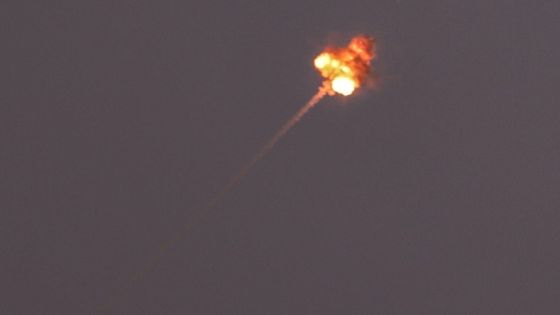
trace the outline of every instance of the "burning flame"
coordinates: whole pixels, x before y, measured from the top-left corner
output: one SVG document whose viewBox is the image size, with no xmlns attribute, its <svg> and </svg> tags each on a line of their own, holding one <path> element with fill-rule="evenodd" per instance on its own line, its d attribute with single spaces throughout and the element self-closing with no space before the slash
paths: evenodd
<svg viewBox="0 0 560 315">
<path fill-rule="evenodd" d="M 346 96 L 352 94 L 356 88 L 360 87 L 364 80 L 366 79 L 370 72 L 371 61 L 375 58 L 375 39 L 361 35 L 353 38 L 346 47 L 336 48 L 328 48 L 317 56 L 314 61 L 315 68 L 319 71 L 321 75 L 325 80 L 325 86 L 329 89 L 328 94 L 333 95 L 336 93 Z"/>
</svg>

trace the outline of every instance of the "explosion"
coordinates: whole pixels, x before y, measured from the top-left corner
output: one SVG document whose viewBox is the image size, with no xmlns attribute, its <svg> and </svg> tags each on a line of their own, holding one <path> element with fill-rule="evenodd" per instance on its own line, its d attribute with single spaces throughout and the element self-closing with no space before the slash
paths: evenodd
<svg viewBox="0 0 560 315">
<path fill-rule="evenodd" d="M 361 85 L 368 76 L 370 72 L 371 62 L 375 57 L 375 40 L 370 37 L 360 35 L 353 38 L 346 47 L 336 48 L 331 47 L 327 48 L 315 58 L 314 63 L 315 67 L 320 73 L 325 80 L 325 86 L 327 87 L 329 96 L 337 93 L 346 96 L 352 94 L 356 88 L 360 87 Z"/>
</svg>

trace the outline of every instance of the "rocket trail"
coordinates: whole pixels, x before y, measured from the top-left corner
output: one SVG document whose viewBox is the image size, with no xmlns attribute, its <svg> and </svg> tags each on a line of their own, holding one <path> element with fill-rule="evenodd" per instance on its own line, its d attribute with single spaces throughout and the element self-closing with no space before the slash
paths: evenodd
<svg viewBox="0 0 560 315">
<path fill-rule="evenodd" d="M 170 239 L 161 243 L 156 252 L 144 268 L 134 273 L 128 284 L 123 286 L 127 288 L 125 292 L 131 289 L 133 283 L 140 281 L 148 272 L 153 269 L 174 244 L 178 242 L 185 233 L 193 227 L 195 223 L 199 223 L 204 218 L 203 214 L 211 210 L 224 198 L 227 193 L 239 183 L 257 162 L 261 160 L 288 131 L 300 121 L 303 116 L 318 103 L 324 97 L 329 93 L 330 89 L 329 85 L 323 84 L 312 98 L 304 105 L 299 110 L 293 117 L 288 120 L 256 154 L 248 163 L 244 165 L 236 175 L 211 199 L 206 203 L 194 208 L 191 213 L 191 218 L 182 228 L 175 231 Z M 110 307 L 103 308 L 98 311 L 107 311 Z M 112 306 L 111 302 L 108 306 Z"/>
<path fill-rule="evenodd" d="M 300 108 L 298 112 L 294 115 L 283 125 L 278 130 L 267 143 L 266 142 L 252 159 L 240 169 L 236 176 L 232 177 L 228 183 L 208 202 L 201 207 L 195 209 L 193 219 L 185 225 L 183 231 L 192 228 L 192 224 L 197 221 L 203 213 L 212 209 L 222 200 L 225 195 L 241 181 L 253 167 L 256 163 L 262 159 L 288 131 L 296 125 L 303 117 L 306 113 L 319 103 L 319 101 L 331 91 L 329 84 L 323 84 L 312 98 L 304 105 Z M 176 235 L 175 241 L 169 243 L 162 249 L 161 253 L 163 254 L 171 244 L 178 240 L 180 233 Z"/>
<path fill-rule="evenodd" d="M 324 83 L 315 95 L 293 116 L 283 125 L 278 130 L 267 143 L 265 143 L 253 158 L 241 168 L 239 172 L 208 202 L 200 206 L 193 209 L 191 220 L 184 225 L 182 229 L 176 230 L 171 238 L 160 245 L 145 267 L 135 272 L 127 284 L 122 286 L 126 289 L 121 292 L 123 294 L 132 289 L 132 285 L 138 282 L 151 270 L 152 270 L 163 257 L 165 253 L 169 251 L 172 246 L 177 243 L 185 232 L 193 228 L 194 223 L 200 223 L 203 214 L 213 209 L 231 189 L 235 187 L 257 162 L 263 158 L 287 132 L 301 120 L 306 113 L 319 103 L 319 101 L 331 91 L 330 86 Z M 110 310 L 118 300 L 115 299 L 106 305 L 101 305 L 98 310 L 101 313 L 105 313 Z M 123 295 L 119 298 L 126 298 Z"/>
<path fill-rule="evenodd" d="M 273 136 L 258 152 L 240 171 L 237 176 L 235 176 L 225 188 L 226 191 L 230 189 L 234 186 L 249 172 L 251 168 L 271 150 L 281 138 L 285 136 L 289 130 L 293 128 L 303 117 L 306 113 L 319 103 L 322 98 L 327 95 L 328 89 L 323 85 L 314 96 L 303 106 L 299 110 L 296 114 L 291 117 Z"/>
</svg>

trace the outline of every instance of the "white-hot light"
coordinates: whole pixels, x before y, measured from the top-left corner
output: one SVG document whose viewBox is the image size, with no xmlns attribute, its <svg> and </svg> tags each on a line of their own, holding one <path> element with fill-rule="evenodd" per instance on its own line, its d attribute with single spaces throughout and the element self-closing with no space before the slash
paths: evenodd
<svg viewBox="0 0 560 315">
<path fill-rule="evenodd" d="M 345 76 L 338 76 L 333 79 L 331 84 L 332 90 L 333 90 L 338 93 L 345 96 L 352 94 L 355 89 L 357 84 L 356 83 L 353 79 Z"/>
</svg>

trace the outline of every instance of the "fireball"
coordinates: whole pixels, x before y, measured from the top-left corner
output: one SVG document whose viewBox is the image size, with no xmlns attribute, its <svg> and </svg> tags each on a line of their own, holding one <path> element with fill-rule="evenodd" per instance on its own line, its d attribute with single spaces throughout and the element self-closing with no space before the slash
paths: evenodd
<svg viewBox="0 0 560 315">
<path fill-rule="evenodd" d="M 325 84 L 329 90 L 328 92 L 332 95 L 336 93 L 346 96 L 352 94 L 356 88 L 360 86 L 370 73 L 371 62 L 375 56 L 375 39 L 361 35 L 353 38 L 346 47 L 338 48 L 327 48 L 314 59 L 314 66 L 325 80 Z"/>
</svg>

